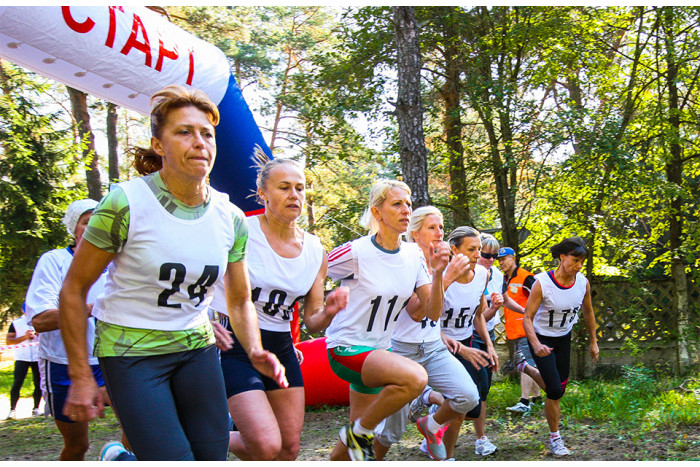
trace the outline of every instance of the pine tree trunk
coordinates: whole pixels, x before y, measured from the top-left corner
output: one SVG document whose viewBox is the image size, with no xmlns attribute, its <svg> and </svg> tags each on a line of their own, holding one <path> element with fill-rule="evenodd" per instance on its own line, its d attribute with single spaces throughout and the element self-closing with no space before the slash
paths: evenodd
<svg viewBox="0 0 700 467">
<path fill-rule="evenodd" d="M 83 156 L 86 167 L 86 178 L 89 198 L 99 201 L 102 197 L 102 189 L 98 164 L 98 158 L 95 150 L 94 137 L 90 124 L 90 119 L 87 106 L 87 95 L 83 92 L 67 86 L 70 97 L 73 117 L 77 125 L 79 136 L 81 141 L 84 145 Z"/>
<path fill-rule="evenodd" d="M 413 7 L 399 7 L 392 7 L 397 47 L 398 96 L 396 106 L 396 112 L 399 129 L 399 140 L 401 164 L 403 179 L 412 190 L 414 208 L 429 204 L 427 161 L 427 149 L 425 145 L 423 129 L 423 108 L 420 87 L 420 78 L 421 63 L 418 28 Z"/>
<path fill-rule="evenodd" d="M 107 125 L 106 123 L 108 150 L 108 174 L 110 183 L 116 183 L 119 179 L 118 141 L 117 134 L 117 119 L 118 121 L 117 105 L 108 102 L 107 107 Z"/>
<path fill-rule="evenodd" d="M 467 225 L 474 226 L 471 214 L 467 190 L 466 175 L 464 165 L 464 148 L 462 142 L 463 123 L 461 117 L 461 103 L 462 85 L 460 74 L 463 70 L 460 64 L 459 55 L 456 44 L 459 39 L 453 23 L 448 16 L 449 12 L 445 12 L 446 23 L 444 28 L 445 42 L 444 58 L 445 62 L 445 81 L 440 93 L 445 107 L 445 112 L 443 123 L 449 155 L 449 170 L 451 194 L 450 203 L 453 213 L 453 222 L 454 226 Z"/>
</svg>

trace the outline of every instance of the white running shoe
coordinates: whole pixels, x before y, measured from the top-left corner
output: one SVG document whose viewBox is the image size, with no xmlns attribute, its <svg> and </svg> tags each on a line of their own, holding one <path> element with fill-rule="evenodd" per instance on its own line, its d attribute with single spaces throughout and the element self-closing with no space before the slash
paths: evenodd
<svg viewBox="0 0 700 467">
<path fill-rule="evenodd" d="M 493 453 L 497 450 L 497 446 L 490 442 L 489 438 L 485 436 L 476 440 L 475 445 L 475 454 L 483 456 L 489 455 Z"/>
<path fill-rule="evenodd" d="M 34 408 L 32 411 L 32 416 L 39 416 L 43 415 L 39 409 L 38 408 Z"/>
<path fill-rule="evenodd" d="M 113 461 L 122 453 L 127 451 L 121 442 L 114 441 L 108 443 L 104 445 L 100 453 L 99 461 Z"/>
<path fill-rule="evenodd" d="M 571 453 L 565 446 L 562 438 L 560 437 L 554 439 L 550 439 L 549 443 L 550 449 L 554 457 L 562 457 L 570 455 Z"/>
<path fill-rule="evenodd" d="M 513 406 L 507 408 L 508 411 L 518 413 L 529 413 L 531 409 L 530 406 L 523 403 L 519 401 L 518 403 Z"/>
<path fill-rule="evenodd" d="M 14 410 L 10 410 L 8 414 L 7 419 L 16 419 L 16 411 Z"/>
<path fill-rule="evenodd" d="M 427 386 L 420 395 L 410 403 L 409 408 L 409 413 L 408 418 L 410 422 L 414 423 L 422 416 L 423 410 L 429 405 L 424 402 L 424 396 L 429 393 L 433 389 L 429 386 Z"/>
</svg>

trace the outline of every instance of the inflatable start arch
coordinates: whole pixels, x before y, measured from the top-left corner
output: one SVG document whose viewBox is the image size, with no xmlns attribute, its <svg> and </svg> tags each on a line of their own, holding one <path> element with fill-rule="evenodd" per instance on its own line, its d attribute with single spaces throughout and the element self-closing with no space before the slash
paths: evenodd
<svg viewBox="0 0 700 467">
<path fill-rule="evenodd" d="M 216 132 L 217 146 L 217 159 L 210 177 L 211 184 L 219 190 L 228 193 L 232 201 L 250 215 L 261 208 L 252 198 L 246 198 L 255 190 L 255 175 L 250 158 L 256 144 L 272 156 L 231 72 L 229 63 L 221 50 L 174 25 L 158 14 L 145 8 L 109 6 L 50 6 L 34 7 L 0 6 L 0 53 L 1 57 L 75 88 L 143 114 L 149 115 L 149 100 L 152 94 L 169 84 L 187 85 L 203 90 L 218 106 L 222 118 Z"/>
<path fill-rule="evenodd" d="M 174 25 L 158 14 L 145 8 L 110 6 L 50 6 L 34 7 L 0 6 L 0 57 L 47 76 L 67 85 L 146 115 L 150 114 L 149 99 L 156 91 L 170 84 L 181 84 L 201 89 L 218 105 L 221 118 L 216 131 L 217 157 L 210 179 L 211 185 L 224 193 L 249 216 L 263 211 L 249 195 L 254 192 L 256 175 L 250 158 L 256 145 L 272 156 L 232 74 L 227 59 L 221 50 Z M 299 348 L 306 355 L 302 367 L 307 405 L 348 404 L 348 384 L 336 376 L 330 368 L 326 354 L 324 338 L 300 343 Z"/>
</svg>

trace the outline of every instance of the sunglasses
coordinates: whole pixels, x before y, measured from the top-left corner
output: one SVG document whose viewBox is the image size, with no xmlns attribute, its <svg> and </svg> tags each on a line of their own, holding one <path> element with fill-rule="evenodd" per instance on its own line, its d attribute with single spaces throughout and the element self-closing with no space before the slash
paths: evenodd
<svg viewBox="0 0 700 467">
<path fill-rule="evenodd" d="M 498 253 L 487 253 L 481 252 L 481 257 L 485 259 L 495 259 L 498 257 Z"/>
</svg>

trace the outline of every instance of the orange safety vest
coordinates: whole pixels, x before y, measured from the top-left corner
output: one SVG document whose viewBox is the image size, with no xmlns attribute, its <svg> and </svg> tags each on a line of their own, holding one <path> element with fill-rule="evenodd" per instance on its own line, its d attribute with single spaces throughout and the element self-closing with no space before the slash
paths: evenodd
<svg viewBox="0 0 700 467">
<path fill-rule="evenodd" d="M 529 295 L 529 292 L 523 289 L 523 284 L 526 278 L 532 275 L 532 273 L 516 265 L 515 275 L 507 281 L 507 295 L 524 308 L 525 308 Z M 506 336 L 508 340 L 513 340 L 526 336 L 523 326 L 523 314 L 516 312 L 504 307 L 505 326 Z"/>
</svg>

